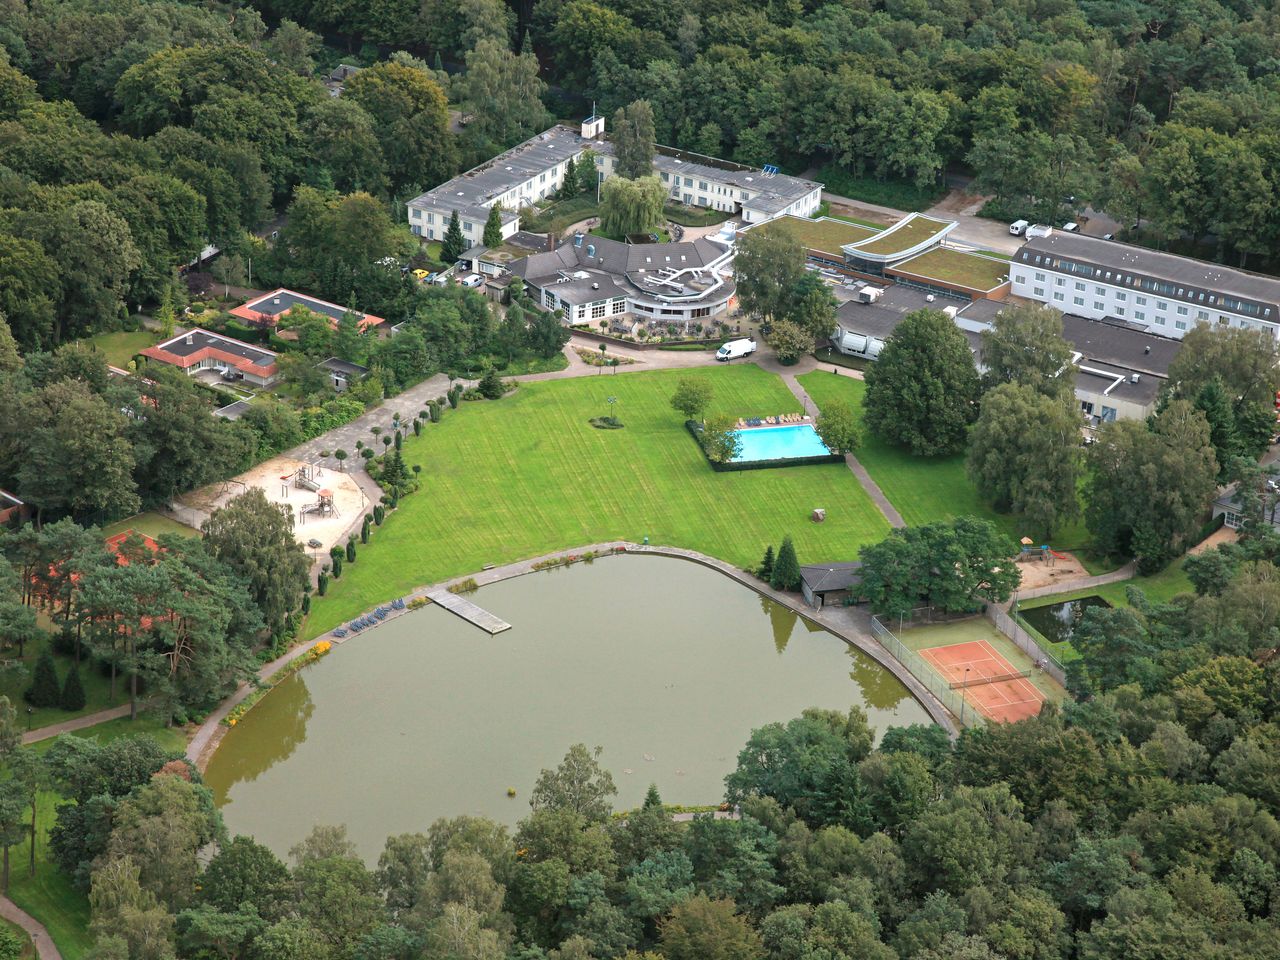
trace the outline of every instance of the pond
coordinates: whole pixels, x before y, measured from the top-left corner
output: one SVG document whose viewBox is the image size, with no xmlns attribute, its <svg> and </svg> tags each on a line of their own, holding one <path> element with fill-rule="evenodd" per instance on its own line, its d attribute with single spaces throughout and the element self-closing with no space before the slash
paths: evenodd
<svg viewBox="0 0 1280 960">
<path fill-rule="evenodd" d="M 1087 610 L 1096 607 L 1111 607 L 1109 603 L 1100 596 L 1093 595 L 1028 609 L 1019 608 L 1019 616 L 1051 643 L 1070 642 L 1075 630 Z"/>
<path fill-rule="evenodd" d="M 529 812 L 528 797 L 539 770 L 556 765 L 574 742 L 603 747 L 600 759 L 618 784 L 617 809 L 637 806 L 653 782 L 667 803 L 713 804 L 723 799 L 723 782 L 752 729 L 773 721 L 786 721 L 810 706 L 839 709 L 862 705 L 876 728 L 930 722 L 925 710 L 890 672 L 834 635 L 715 571 L 686 560 L 622 555 L 484 586 L 469 598 L 514 626 L 493 637 L 442 609 L 428 605 L 337 646 L 326 658 L 281 683 L 230 731 L 213 757 L 206 776 L 231 832 L 250 834 L 282 855 L 317 823 L 346 823 L 363 857 L 375 860 L 388 834 L 424 830 L 438 817 L 475 813 L 512 824 Z"/>
</svg>

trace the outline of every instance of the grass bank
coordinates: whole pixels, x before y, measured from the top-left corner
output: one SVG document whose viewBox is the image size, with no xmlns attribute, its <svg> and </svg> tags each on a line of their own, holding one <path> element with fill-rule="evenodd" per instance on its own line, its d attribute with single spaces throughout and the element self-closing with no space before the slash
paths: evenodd
<svg viewBox="0 0 1280 960">
<path fill-rule="evenodd" d="M 778 378 L 751 364 L 689 371 L 664 371 L 526 384 L 503 401 L 467 404 L 405 443 L 406 461 L 422 465 L 423 490 L 406 499 L 323 598 L 314 603 L 306 634 L 313 637 L 381 602 L 422 584 L 574 546 L 620 538 L 689 547 L 743 567 L 757 564 L 765 546 L 792 534 L 801 562 L 852 558 L 860 545 L 882 539 L 889 526 L 843 464 L 714 473 L 668 401 L 682 375 L 704 377 L 715 389 L 710 414 L 761 416 L 796 410 L 798 403 Z M 587 420 L 613 413 L 626 425 L 622 430 L 593 430 Z M 829 519 L 819 526 L 808 519 L 814 507 L 826 507 Z"/>
<path fill-rule="evenodd" d="M 963 455 L 934 458 L 917 457 L 905 450 L 882 441 L 864 427 L 861 434 L 862 442 L 855 455 L 910 526 L 966 515 L 978 516 L 991 520 L 1017 540 L 1029 532 L 1016 515 L 998 513 L 983 501 L 966 474 Z M 841 399 L 850 405 L 861 420 L 865 382 L 851 377 L 833 375 L 829 370 L 820 370 L 798 377 L 800 382 L 819 408 L 830 399 Z M 1057 550 L 1080 550 L 1087 544 L 1088 535 L 1082 523 L 1078 522 L 1054 537 L 1053 544 Z"/>
<path fill-rule="evenodd" d="M 825 190 L 835 195 L 906 211 L 922 211 L 937 203 L 948 192 L 944 186 L 936 185 L 921 187 L 907 181 L 890 179 L 880 180 L 869 177 L 858 177 L 851 172 L 830 162 L 820 170 L 815 179 L 823 183 Z"/>
</svg>

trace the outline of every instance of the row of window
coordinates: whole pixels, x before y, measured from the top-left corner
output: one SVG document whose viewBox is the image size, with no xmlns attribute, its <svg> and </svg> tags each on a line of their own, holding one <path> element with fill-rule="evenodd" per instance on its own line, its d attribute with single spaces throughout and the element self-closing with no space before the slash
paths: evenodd
<svg viewBox="0 0 1280 960">
<path fill-rule="evenodd" d="M 1159 312 L 1153 318 L 1157 325 L 1167 325 L 1167 319 L 1163 314 L 1169 307 L 1168 301 L 1156 301 L 1156 308 Z M 1095 300 L 1092 307 L 1096 312 L 1108 313 L 1106 301 Z M 1112 293 L 1117 303 L 1127 303 L 1128 297 L 1125 291 L 1116 290 Z M 1176 314 L 1180 317 L 1189 317 L 1189 306 L 1175 305 Z M 1211 318 L 1206 310 L 1197 310 L 1196 320 L 1208 322 Z M 1125 317 L 1127 307 L 1117 306 L 1110 311 L 1116 316 Z M 1109 293 L 1106 287 L 1094 286 L 1094 295 L 1104 297 Z M 1149 298 L 1135 294 L 1134 303 L 1146 307 Z M 1186 330 L 1189 322 L 1177 319 L 1174 325 L 1177 330 Z M 1074 306 L 1083 307 L 1086 303 L 1083 296 L 1073 296 Z M 1134 311 L 1134 319 L 1146 322 L 1146 311 Z M 1053 301 L 1065 303 L 1065 294 L 1055 291 L 1053 295 Z M 1073 288 L 1080 293 L 1086 292 L 1086 284 L 1076 281 Z M 1230 324 L 1230 318 L 1220 313 L 1217 318 L 1218 324 Z M 1034 287 L 1034 295 L 1043 299 L 1045 295 L 1044 287 Z M 1035 281 L 1043 282 L 1047 279 L 1045 273 L 1035 272 Z M 1014 278 L 1017 283 L 1026 283 L 1025 275 L 1017 274 Z M 1065 286 L 1064 278 L 1055 278 L 1055 286 Z M 1249 326 L 1248 321 L 1240 321 L 1240 326 Z"/>
<path fill-rule="evenodd" d="M 1218 306 L 1222 309 L 1249 316 L 1271 317 L 1272 308 L 1235 297 L 1199 289 L 1183 287 L 1170 282 L 1111 270 L 1048 255 L 1022 253 L 1022 260 L 1062 271 L 1143 289 L 1152 292 Z M 1077 288 L 1084 289 L 1078 283 Z"/>
</svg>

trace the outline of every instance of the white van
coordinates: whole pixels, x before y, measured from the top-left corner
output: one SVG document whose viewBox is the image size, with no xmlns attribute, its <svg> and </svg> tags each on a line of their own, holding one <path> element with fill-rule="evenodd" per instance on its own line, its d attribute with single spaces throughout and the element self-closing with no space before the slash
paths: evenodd
<svg viewBox="0 0 1280 960">
<path fill-rule="evenodd" d="M 757 348 L 757 342 L 748 337 L 728 342 L 721 346 L 716 354 L 716 361 L 728 361 L 736 358 L 743 357 L 755 352 Z"/>
<path fill-rule="evenodd" d="M 472 288 L 476 288 L 482 286 L 484 282 L 484 278 L 478 274 L 470 274 L 461 278 L 459 282 L 463 287 Z"/>
<path fill-rule="evenodd" d="M 1029 221 L 1020 218 L 1009 225 L 1009 234 L 1016 236 L 1021 236 L 1029 225 Z"/>
<path fill-rule="evenodd" d="M 1041 224 L 1033 224 L 1026 229 L 1025 235 L 1028 240 L 1038 238 L 1042 238 L 1050 236 L 1053 232 L 1053 228 L 1047 225 Z"/>
</svg>

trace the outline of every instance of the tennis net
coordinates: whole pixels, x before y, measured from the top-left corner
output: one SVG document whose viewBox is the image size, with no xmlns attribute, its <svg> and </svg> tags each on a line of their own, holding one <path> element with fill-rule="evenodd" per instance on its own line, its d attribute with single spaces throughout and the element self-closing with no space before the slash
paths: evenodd
<svg viewBox="0 0 1280 960">
<path fill-rule="evenodd" d="M 955 681 L 949 683 L 950 689 L 961 689 L 981 685 L 1027 678 L 1033 673 L 1030 669 L 1024 671 L 1003 673 L 977 677 Z"/>
</svg>

